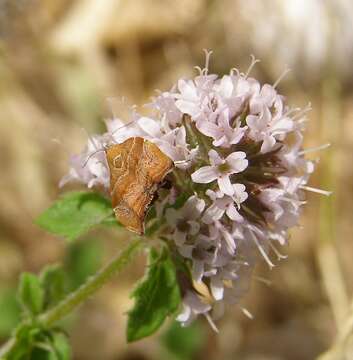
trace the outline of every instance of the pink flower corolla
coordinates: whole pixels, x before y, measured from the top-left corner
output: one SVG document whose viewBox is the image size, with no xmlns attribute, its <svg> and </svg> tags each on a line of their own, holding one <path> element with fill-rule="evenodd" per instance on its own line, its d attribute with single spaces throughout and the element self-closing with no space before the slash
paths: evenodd
<svg viewBox="0 0 353 360">
<path fill-rule="evenodd" d="M 200 183 L 205 184 L 210 183 L 216 180 L 221 191 L 225 194 L 230 195 L 234 195 L 234 187 L 233 187 L 230 179 L 230 175 L 234 174 L 239 173 L 245 170 L 248 165 L 248 160 L 246 160 L 246 154 L 241 151 L 234 152 L 230 154 L 225 158 L 223 158 L 218 154 L 216 150 L 213 149 L 208 152 L 210 166 L 205 166 L 200 168 L 194 172 L 191 176 L 192 180 L 196 183 Z"/>
<path fill-rule="evenodd" d="M 196 235 L 200 229 L 199 218 L 205 207 L 205 201 L 194 195 L 193 194 L 186 202 L 182 208 L 177 210 L 173 208 L 168 208 L 166 211 L 166 218 L 167 222 L 173 229 L 172 237 L 177 245 L 183 245 L 188 235 Z"/>
<path fill-rule="evenodd" d="M 213 138 L 213 145 L 217 147 L 223 147 L 228 148 L 237 143 L 241 140 L 247 130 L 247 126 L 242 127 L 239 120 L 235 122 L 235 127 L 231 126 L 230 122 L 229 109 L 226 109 L 217 116 L 217 121 L 215 122 L 199 121 L 196 125 L 198 129 L 201 133 L 205 135 Z"/>
<path fill-rule="evenodd" d="M 233 184 L 233 194 L 230 196 L 226 195 L 221 191 L 219 190 L 215 192 L 209 189 L 206 191 L 206 195 L 213 201 L 212 205 L 206 210 L 204 214 L 202 219 L 205 223 L 209 224 L 222 218 L 225 212 L 230 220 L 238 222 L 242 222 L 243 218 L 238 211 L 240 208 L 240 204 L 245 201 L 249 197 L 246 191 L 245 185 L 241 184 Z"/>
<path fill-rule="evenodd" d="M 59 184 L 60 188 L 67 183 L 73 181 L 77 181 L 87 185 L 88 189 L 97 186 L 101 186 L 104 188 L 109 188 L 110 176 L 104 152 L 98 150 L 103 147 L 105 142 L 103 137 L 99 136 L 95 136 L 90 138 L 84 151 L 79 154 L 71 155 L 69 161 L 70 166 L 69 173 L 62 178 Z"/>
</svg>

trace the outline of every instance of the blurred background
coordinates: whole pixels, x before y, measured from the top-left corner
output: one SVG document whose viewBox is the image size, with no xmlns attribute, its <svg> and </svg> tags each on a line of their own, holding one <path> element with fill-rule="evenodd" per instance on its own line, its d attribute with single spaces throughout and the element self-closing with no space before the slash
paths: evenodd
<svg viewBox="0 0 353 360">
<path fill-rule="evenodd" d="M 153 337 L 128 346 L 125 341 L 125 313 L 132 303 L 128 296 L 134 282 L 143 275 L 144 261 L 143 255 L 119 277 L 101 291 L 68 320 L 66 326 L 71 337 L 75 360 L 202 359 L 287 360 L 315 359 L 329 348 L 352 316 L 353 262 L 353 156 L 353 2 L 349 0 L 177 0 L 45 0 L 0 0 L 0 339 L 5 340 L 19 319 L 15 290 L 20 271 L 38 271 L 48 263 L 62 262 L 69 275 L 70 288 L 75 288 L 110 256 L 129 242 L 129 235 L 97 231 L 73 244 L 67 244 L 33 225 L 33 219 L 63 192 L 56 185 L 67 170 L 67 154 L 79 151 L 85 144 L 87 136 L 82 128 L 91 133 L 103 131 L 102 120 L 115 112 L 125 117 L 129 104 L 139 105 L 148 101 L 156 89 L 167 90 L 181 77 L 194 76 L 194 65 L 204 65 L 204 48 L 212 49 L 211 71 L 222 75 L 234 66 L 245 72 L 250 63 L 250 53 L 261 59 L 251 74 L 262 82 L 273 83 L 287 66 L 293 70 L 278 87 L 291 105 L 303 107 L 310 101 L 313 108 L 307 128 L 306 147 L 315 146 L 329 142 L 333 145 L 321 154 L 309 154 L 313 159 L 322 156 L 310 185 L 335 191 L 329 199 L 308 193 L 308 204 L 302 219 L 303 227 L 292 232 L 290 246 L 284 251 L 290 256 L 270 272 L 265 265 L 257 267 L 256 276 L 269 281 L 254 281 L 250 292 L 242 304 L 253 314 L 254 320 L 247 319 L 238 308 L 231 309 L 219 324 L 220 335 L 216 335 L 202 319 L 186 330 L 169 322 Z M 353 349 L 347 341 L 346 359 L 353 359 Z"/>
</svg>

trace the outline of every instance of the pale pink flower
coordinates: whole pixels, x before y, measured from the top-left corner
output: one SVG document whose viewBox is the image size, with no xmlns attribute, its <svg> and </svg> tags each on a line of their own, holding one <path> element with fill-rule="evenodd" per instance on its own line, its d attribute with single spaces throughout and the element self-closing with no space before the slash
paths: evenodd
<svg viewBox="0 0 353 360">
<path fill-rule="evenodd" d="M 247 130 L 247 126 L 240 127 L 240 121 L 235 121 L 235 127 L 230 125 L 230 120 L 229 109 L 225 108 L 218 116 L 218 120 L 216 122 L 206 121 L 201 120 L 197 122 L 196 126 L 201 133 L 214 139 L 213 144 L 214 146 L 219 147 L 217 146 L 228 148 L 232 145 L 237 144 L 241 139 L 244 135 L 245 131 Z"/>
<path fill-rule="evenodd" d="M 188 290 L 186 294 L 184 295 L 183 300 L 183 306 L 182 310 L 177 317 L 177 320 L 186 325 L 190 324 L 194 320 L 196 316 L 200 314 L 204 314 L 208 313 L 211 309 L 211 305 L 203 303 L 198 295 L 193 290 Z"/>
<path fill-rule="evenodd" d="M 234 221 L 239 222 L 243 222 L 243 217 L 239 213 L 237 209 L 240 209 L 240 204 L 245 201 L 248 197 L 245 186 L 242 184 L 233 184 L 233 195 L 229 196 L 220 191 L 215 192 L 209 189 L 205 192 L 210 198 L 213 202 L 211 206 L 206 210 L 202 218 L 203 222 L 209 224 L 222 218 L 225 212 L 229 218 Z"/>
<path fill-rule="evenodd" d="M 215 180 L 217 180 L 220 190 L 225 194 L 229 195 L 233 195 L 234 189 L 231 183 L 230 179 L 230 175 L 234 174 L 239 173 L 245 170 L 248 165 L 248 160 L 246 160 L 246 154 L 240 151 L 234 152 L 229 155 L 224 159 L 214 150 L 210 150 L 208 154 L 211 165 L 209 166 L 205 166 L 195 171 L 191 176 L 192 180 L 196 183 L 209 183 Z"/>
<path fill-rule="evenodd" d="M 168 208 L 166 212 L 166 219 L 168 224 L 172 227 L 173 231 L 172 236 L 176 244 L 180 246 L 184 243 L 188 235 L 188 234 L 193 235 L 197 234 L 200 228 L 198 220 L 205 207 L 205 201 L 194 195 L 193 194 L 186 202 L 182 208 L 177 210 L 173 208 Z"/>
</svg>

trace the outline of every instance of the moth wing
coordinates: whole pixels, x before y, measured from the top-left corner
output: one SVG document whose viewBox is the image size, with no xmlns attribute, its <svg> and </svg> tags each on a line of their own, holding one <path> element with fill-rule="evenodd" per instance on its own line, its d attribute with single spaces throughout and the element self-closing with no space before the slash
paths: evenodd
<svg viewBox="0 0 353 360">
<path fill-rule="evenodd" d="M 148 177 L 151 182 L 156 184 L 160 183 L 164 179 L 167 174 L 173 167 L 173 161 L 159 149 L 157 145 L 145 139 L 143 146 L 143 156 L 142 160 L 144 164 L 144 168 L 146 173 L 145 176 Z"/>
<path fill-rule="evenodd" d="M 140 198 L 143 203 L 144 199 L 141 195 L 141 186 L 138 182 L 136 176 L 137 170 L 143 149 L 143 139 L 138 137 L 133 137 L 120 144 L 114 145 L 106 150 L 108 164 L 110 171 L 110 189 L 112 201 L 112 205 L 116 216 L 119 222 L 129 229 L 140 234 L 143 232 L 143 220 L 140 215 L 141 211 L 139 210 L 141 205 L 136 204 L 136 198 Z"/>
</svg>

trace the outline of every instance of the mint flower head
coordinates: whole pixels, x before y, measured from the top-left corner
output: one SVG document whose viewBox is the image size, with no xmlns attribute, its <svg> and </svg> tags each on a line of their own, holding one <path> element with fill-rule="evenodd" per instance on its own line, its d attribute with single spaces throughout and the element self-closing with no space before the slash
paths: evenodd
<svg viewBox="0 0 353 360">
<path fill-rule="evenodd" d="M 215 329 L 215 322 L 223 313 L 226 305 L 239 304 L 248 288 L 254 266 L 264 258 L 271 269 L 274 265 L 274 257 L 280 260 L 283 256 L 277 248 L 287 244 L 289 229 L 298 225 L 306 190 L 327 194 L 327 192 L 307 186 L 309 178 L 314 169 L 314 162 L 304 158 L 306 151 L 302 149 L 303 133 L 307 108 L 302 111 L 290 108 L 276 89 L 277 85 L 261 84 L 249 75 L 251 67 L 256 63 L 254 59 L 248 72 L 244 74 L 233 69 L 229 74 L 222 77 L 208 73 L 209 52 L 206 65 L 194 79 L 180 79 L 171 91 L 161 93 L 148 104 L 154 114 L 148 117 L 133 112 L 129 123 L 116 118 L 106 121 L 107 133 L 91 137 L 85 150 L 71 159 L 70 173 L 62 180 L 62 184 L 72 180 L 80 181 L 90 187 L 98 185 L 100 189 L 109 190 L 109 170 L 104 150 L 107 146 L 123 142 L 132 137 L 142 137 L 153 143 L 174 162 L 174 168 L 165 179 L 169 186 L 165 187 L 161 184 L 154 203 L 155 212 L 150 212 L 146 221 L 146 235 L 161 239 L 168 247 L 175 262 L 184 266 L 178 267 L 179 288 L 183 298 L 183 306 L 177 319 L 186 325 L 198 315 L 203 314 Z"/>
</svg>

